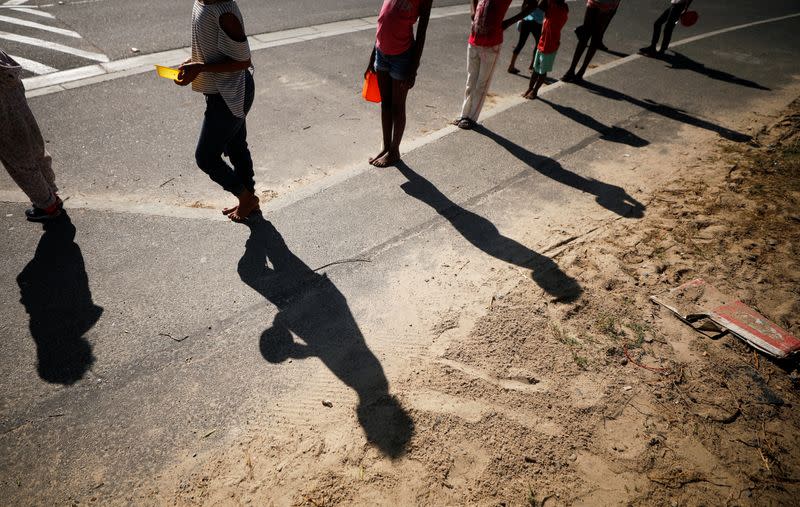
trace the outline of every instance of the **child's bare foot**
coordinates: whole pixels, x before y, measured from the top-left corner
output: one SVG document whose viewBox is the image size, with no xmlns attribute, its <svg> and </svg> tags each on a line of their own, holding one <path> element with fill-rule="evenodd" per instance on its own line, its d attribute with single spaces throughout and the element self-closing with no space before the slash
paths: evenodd
<svg viewBox="0 0 800 507">
<path fill-rule="evenodd" d="M 391 166 L 395 164 L 401 160 L 401 157 L 399 151 L 390 151 L 381 157 L 373 161 L 372 165 L 382 168 Z"/>
<path fill-rule="evenodd" d="M 259 199 L 253 194 L 249 192 L 246 192 L 239 197 L 239 204 L 236 210 L 232 212 L 228 215 L 231 220 L 237 222 L 245 222 L 250 215 L 257 209 L 259 208 Z"/>
<path fill-rule="evenodd" d="M 233 213 L 237 211 L 239 207 L 238 205 L 237 205 L 230 208 L 223 208 L 222 213 L 226 216 L 228 216 Z M 260 210 L 260 205 L 253 210 L 255 211 Z"/>
<path fill-rule="evenodd" d="M 379 154 L 374 157 L 369 158 L 369 163 L 374 166 L 375 161 L 385 156 L 389 151 L 388 149 L 384 148 Z"/>
<path fill-rule="evenodd" d="M 535 91 L 531 90 L 522 95 L 524 96 L 523 97 L 529 100 L 534 100 L 537 98 L 537 94 Z"/>
<path fill-rule="evenodd" d="M 516 74 L 515 75 L 520 73 L 520 70 L 515 67 L 511 66 L 508 69 L 508 73 L 512 74 Z"/>
</svg>

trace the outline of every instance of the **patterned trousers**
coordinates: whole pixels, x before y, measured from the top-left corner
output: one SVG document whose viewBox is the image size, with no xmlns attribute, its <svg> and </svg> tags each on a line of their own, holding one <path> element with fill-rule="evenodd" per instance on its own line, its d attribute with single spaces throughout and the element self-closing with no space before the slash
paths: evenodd
<svg viewBox="0 0 800 507">
<path fill-rule="evenodd" d="M 502 46 L 498 45 L 491 47 L 475 46 L 468 44 L 468 73 L 464 101 L 462 107 L 461 117 L 470 119 L 477 122 L 485 101 L 494 72 L 496 63 Z"/>
<path fill-rule="evenodd" d="M 55 203 L 57 189 L 51 163 L 51 158 L 45 149 L 44 142 L 38 125 L 27 103 L 24 87 L 18 76 L 0 70 L 0 161 L 11 177 L 37 208 L 46 209 Z"/>
</svg>

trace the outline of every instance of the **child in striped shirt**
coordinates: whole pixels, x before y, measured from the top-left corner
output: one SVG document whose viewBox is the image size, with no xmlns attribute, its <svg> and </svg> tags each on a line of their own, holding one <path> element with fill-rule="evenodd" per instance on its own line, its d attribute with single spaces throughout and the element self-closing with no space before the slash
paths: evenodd
<svg viewBox="0 0 800 507">
<path fill-rule="evenodd" d="M 235 0 L 195 0 L 192 16 L 192 58 L 179 67 L 180 73 L 176 83 L 182 86 L 191 84 L 193 90 L 206 95 L 206 111 L 195 155 L 198 166 L 223 188 L 238 197 L 238 205 L 222 210 L 232 221 L 243 222 L 260 206 L 255 191 L 253 163 L 246 140 L 246 116 L 254 100 L 254 86 L 250 50 L 245 32 L 241 13 Z M 222 158 L 223 154 L 227 155 L 234 168 L 229 166 Z"/>
</svg>

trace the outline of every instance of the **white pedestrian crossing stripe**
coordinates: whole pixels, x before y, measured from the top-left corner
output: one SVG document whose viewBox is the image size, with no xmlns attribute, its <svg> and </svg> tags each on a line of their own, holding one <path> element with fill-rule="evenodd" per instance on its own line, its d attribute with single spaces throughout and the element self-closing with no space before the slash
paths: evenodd
<svg viewBox="0 0 800 507">
<path fill-rule="evenodd" d="M 23 69 L 38 75 L 47 74 L 52 73 L 57 71 L 57 69 L 48 66 L 32 60 L 21 57 L 17 55 L 10 55 Z"/>
<path fill-rule="evenodd" d="M 109 62 L 108 57 L 104 54 L 75 47 L 68 39 L 78 40 L 82 39 L 81 35 L 75 31 L 53 25 L 54 16 L 35 5 L 28 5 L 30 0 L 0 0 L 0 40 L 4 40 L 20 45 L 38 48 L 45 51 L 71 55 L 80 58 L 100 62 Z M 42 75 L 57 72 L 58 69 L 44 61 L 37 61 L 27 56 L 12 56 L 27 71 L 36 75 Z M 22 53 L 26 53 L 25 49 L 19 49 Z"/>
<path fill-rule="evenodd" d="M 3 15 L 0 15 L 0 22 L 18 25 L 59 34 L 75 38 L 82 38 L 78 33 L 74 31 L 51 26 L 35 22 L 25 20 Z"/>
</svg>

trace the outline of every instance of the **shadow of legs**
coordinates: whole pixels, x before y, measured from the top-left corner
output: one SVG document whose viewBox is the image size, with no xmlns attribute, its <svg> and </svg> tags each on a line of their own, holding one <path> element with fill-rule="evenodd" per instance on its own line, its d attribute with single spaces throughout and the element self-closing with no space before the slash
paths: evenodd
<svg viewBox="0 0 800 507">
<path fill-rule="evenodd" d="M 30 318 L 30 330 L 37 347 L 38 371 L 41 378 L 47 382 L 68 385 L 73 384 L 82 378 L 94 362 L 91 346 L 84 336 L 99 320 L 103 309 L 93 303 L 81 250 L 74 241 L 76 230 L 65 211 L 59 218 L 43 225 L 44 233 L 36 250 L 34 257 L 17 277 L 22 302 Z"/>
</svg>

